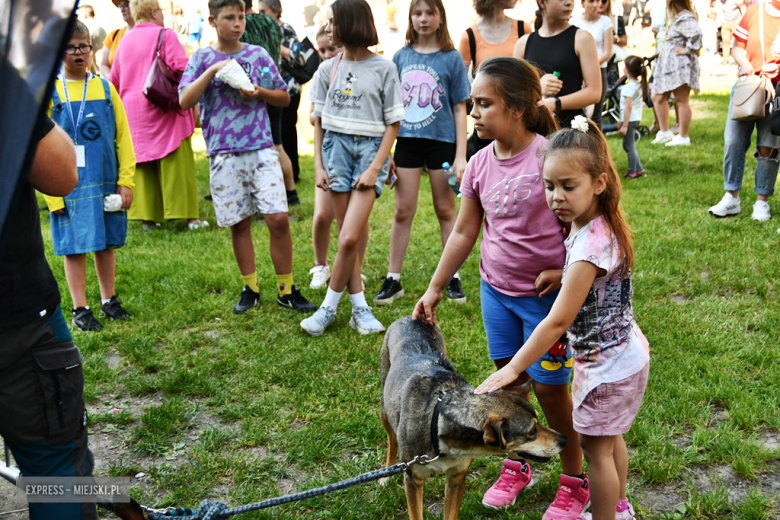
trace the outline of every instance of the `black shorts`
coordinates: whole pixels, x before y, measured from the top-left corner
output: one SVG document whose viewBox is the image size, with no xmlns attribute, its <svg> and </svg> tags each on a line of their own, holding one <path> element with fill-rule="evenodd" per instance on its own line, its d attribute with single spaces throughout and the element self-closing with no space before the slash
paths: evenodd
<svg viewBox="0 0 780 520">
<path fill-rule="evenodd" d="M 432 170 L 443 169 L 443 163 L 448 162 L 451 166 L 455 160 L 456 144 L 421 138 L 410 138 L 398 137 L 396 144 L 394 157 L 397 168 L 420 168 L 427 165 L 428 170 Z"/>
<path fill-rule="evenodd" d="M 282 145 L 282 115 L 283 111 L 281 107 L 274 106 L 267 103 L 266 107 L 271 129 L 273 145 Z"/>
</svg>

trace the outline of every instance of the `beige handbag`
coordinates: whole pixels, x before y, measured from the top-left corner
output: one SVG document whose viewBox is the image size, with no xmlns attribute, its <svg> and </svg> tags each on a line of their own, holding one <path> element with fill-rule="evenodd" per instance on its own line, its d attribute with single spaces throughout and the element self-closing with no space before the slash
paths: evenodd
<svg viewBox="0 0 780 520">
<path fill-rule="evenodd" d="M 732 98 L 731 120 L 748 121 L 760 119 L 767 115 L 767 106 L 772 103 L 775 93 L 772 82 L 762 75 L 753 75 L 749 76 L 740 76 L 737 81 Z M 762 69 L 765 62 L 763 20 L 764 4 L 759 0 L 759 32 L 762 55 Z"/>
</svg>

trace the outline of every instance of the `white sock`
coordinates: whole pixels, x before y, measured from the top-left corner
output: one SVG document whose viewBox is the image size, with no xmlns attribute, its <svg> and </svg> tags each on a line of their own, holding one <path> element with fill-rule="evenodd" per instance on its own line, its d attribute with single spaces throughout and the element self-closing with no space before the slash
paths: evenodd
<svg viewBox="0 0 780 520">
<path fill-rule="evenodd" d="M 335 311 L 337 308 L 340 298 L 344 291 L 338 292 L 334 292 L 329 286 L 327 292 L 327 293 L 320 307 L 331 307 Z"/>
<path fill-rule="evenodd" d="M 353 309 L 359 307 L 367 307 L 368 305 L 363 291 L 355 294 L 350 294 L 349 297 L 353 307 Z"/>
<path fill-rule="evenodd" d="M 454 276 L 453 277 L 453 278 L 460 279 L 459 272 L 460 271 L 456 272 Z"/>
<path fill-rule="evenodd" d="M 111 301 L 110 297 L 109 299 L 101 299 L 101 304 L 105 305 L 106 304 L 110 302 Z"/>
<path fill-rule="evenodd" d="M 391 278 L 397 281 L 400 281 L 400 273 L 396 273 L 388 272 L 387 277 L 387 278 Z"/>
</svg>

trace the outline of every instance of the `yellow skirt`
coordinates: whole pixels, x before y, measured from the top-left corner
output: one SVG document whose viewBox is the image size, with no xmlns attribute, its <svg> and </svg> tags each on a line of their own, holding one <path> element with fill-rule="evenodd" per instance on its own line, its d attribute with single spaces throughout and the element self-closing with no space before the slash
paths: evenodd
<svg viewBox="0 0 780 520">
<path fill-rule="evenodd" d="M 194 157 L 191 144 L 191 136 L 182 141 L 178 148 L 162 159 L 137 164 L 134 178 L 135 186 L 133 202 L 128 212 L 128 219 L 161 222 L 169 220 L 198 218 L 198 199 Z"/>
</svg>

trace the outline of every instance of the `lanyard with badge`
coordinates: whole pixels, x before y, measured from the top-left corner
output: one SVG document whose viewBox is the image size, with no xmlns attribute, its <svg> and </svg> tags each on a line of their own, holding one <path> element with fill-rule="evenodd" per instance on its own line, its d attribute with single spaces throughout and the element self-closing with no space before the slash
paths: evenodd
<svg viewBox="0 0 780 520">
<path fill-rule="evenodd" d="M 88 72 L 84 83 L 84 87 L 81 105 L 78 115 L 78 119 L 75 119 L 73 113 L 69 97 L 67 81 L 63 81 L 64 90 L 66 105 L 71 121 L 74 125 L 74 138 L 76 151 L 77 167 L 81 168 L 86 166 L 85 151 L 84 145 L 78 145 L 78 137 L 79 129 L 82 119 L 86 103 L 88 83 L 90 79 L 91 73 Z"/>
</svg>

